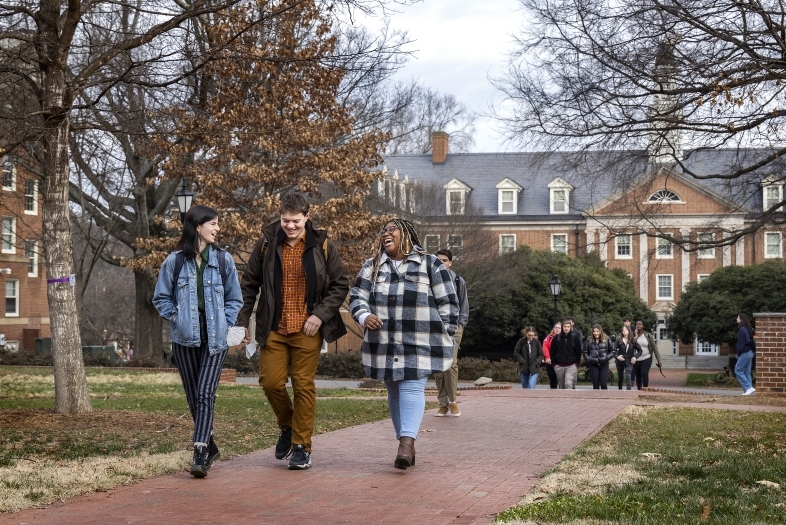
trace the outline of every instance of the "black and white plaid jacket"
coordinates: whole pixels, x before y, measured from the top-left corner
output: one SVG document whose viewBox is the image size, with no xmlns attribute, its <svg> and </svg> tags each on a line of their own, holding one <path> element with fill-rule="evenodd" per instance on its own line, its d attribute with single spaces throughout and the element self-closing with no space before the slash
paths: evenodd
<svg viewBox="0 0 786 525">
<path fill-rule="evenodd" d="M 385 380 L 410 380 L 423 378 L 433 373 L 449 370 L 453 359 L 453 335 L 457 326 L 459 306 L 454 284 L 448 271 L 439 259 L 432 255 L 413 252 L 396 268 L 395 262 L 383 253 L 375 283 L 371 281 L 373 258 L 365 262 L 350 293 L 350 312 L 357 322 L 364 313 L 374 314 L 382 320 L 383 324 L 380 330 L 365 330 L 364 341 L 361 350 L 363 368 L 370 378 Z"/>
</svg>

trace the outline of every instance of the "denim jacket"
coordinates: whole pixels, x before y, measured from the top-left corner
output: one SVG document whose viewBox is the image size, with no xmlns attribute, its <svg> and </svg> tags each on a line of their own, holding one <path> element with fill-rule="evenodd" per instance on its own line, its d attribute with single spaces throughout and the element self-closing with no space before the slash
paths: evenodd
<svg viewBox="0 0 786 525">
<path fill-rule="evenodd" d="M 173 276 L 176 251 L 167 257 L 162 265 L 154 292 L 153 303 L 161 316 L 170 321 L 171 327 L 172 341 L 183 346 L 196 347 L 200 346 L 200 334 L 196 267 L 194 259 L 186 259 L 177 280 L 176 305 L 173 296 Z M 228 349 L 226 338 L 229 327 L 234 326 L 239 311 L 243 304 L 236 268 L 232 256 L 225 251 L 227 277 L 226 282 L 222 284 L 216 251 L 211 247 L 207 264 L 203 277 L 209 353 L 213 355 Z"/>
</svg>

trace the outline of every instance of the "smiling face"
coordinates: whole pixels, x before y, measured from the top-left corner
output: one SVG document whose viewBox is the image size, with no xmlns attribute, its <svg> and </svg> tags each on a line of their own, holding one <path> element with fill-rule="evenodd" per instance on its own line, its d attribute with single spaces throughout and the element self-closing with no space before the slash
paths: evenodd
<svg viewBox="0 0 786 525">
<path fill-rule="evenodd" d="M 401 253 L 402 234 L 399 228 L 391 220 L 380 232 L 380 240 L 385 251 L 390 258 L 399 260 L 404 258 L 405 254 Z"/>
<path fill-rule="evenodd" d="M 205 245 L 214 243 L 220 229 L 218 225 L 218 218 L 216 217 L 198 226 L 197 227 L 197 233 L 199 238 L 200 246 L 203 249 Z"/>
<path fill-rule="evenodd" d="M 593 328 L 592 331 L 593 337 L 596 339 L 600 339 L 601 333 L 600 334 L 600 329 L 596 328 Z"/>
<path fill-rule="evenodd" d="M 536 336 L 535 332 L 530 331 L 526 333 L 526 336 L 529 341 L 532 341 Z"/>
<path fill-rule="evenodd" d="M 280 221 L 282 230 L 286 233 L 287 240 L 292 241 L 298 240 L 304 232 L 307 220 L 310 218 L 310 214 L 295 213 L 290 211 L 284 211 L 281 215 Z"/>
<path fill-rule="evenodd" d="M 556 323 L 553 328 L 553 334 L 558 335 L 560 332 L 562 328 L 562 327 L 561 323 Z"/>
</svg>

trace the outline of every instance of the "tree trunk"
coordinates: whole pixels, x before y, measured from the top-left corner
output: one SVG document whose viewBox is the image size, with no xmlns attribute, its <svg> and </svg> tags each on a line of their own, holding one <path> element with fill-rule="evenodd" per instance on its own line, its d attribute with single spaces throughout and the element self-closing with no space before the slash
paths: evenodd
<svg viewBox="0 0 786 525">
<path fill-rule="evenodd" d="M 69 176 L 68 137 L 70 124 L 67 113 L 64 112 L 49 119 L 43 134 L 45 186 L 43 194 L 43 245 L 48 279 L 62 279 L 74 274 L 72 239 L 69 218 L 68 186 Z M 76 301 L 76 288 L 69 281 L 49 283 L 47 287 L 55 378 L 55 409 L 58 414 L 69 414 L 83 413 L 92 411 L 87 385 L 82 353 Z"/>
<path fill-rule="evenodd" d="M 162 328 L 163 321 L 152 303 L 153 294 L 156 282 L 156 278 L 153 269 L 148 269 L 134 273 L 135 281 L 135 313 L 134 348 L 138 356 L 146 356 L 161 357 L 163 351 Z"/>
</svg>

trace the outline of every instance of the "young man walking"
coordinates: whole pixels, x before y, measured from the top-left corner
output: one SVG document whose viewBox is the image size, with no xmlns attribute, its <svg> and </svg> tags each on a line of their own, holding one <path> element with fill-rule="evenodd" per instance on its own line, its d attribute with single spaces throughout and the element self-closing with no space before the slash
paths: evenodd
<svg viewBox="0 0 786 525">
<path fill-rule="evenodd" d="M 292 192 L 281 199 L 280 221 L 267 226 L 252 252 L 241 281 L 243 304 L 236 324 L 246 327 L 246 339 L 249 338 L 248 323 L 259 294 L 259 301 L 256 312 L 255 339 L 260 346 L 259 369 L 259 383 L 276 416 L 281 431 L 275 452 L 276 459 L 290 458 L 289 470 L 308 469 L 311 465 L 311 446 L 316 404 L 315 376 L 323 340 L 330 344 L 347 332 L 338 310 L 349 292 L 349 283 L 337 248 L 324 230 L 315 230 L 310 220 L 309 204 L 302 194 Z M 294 404 L 285 387 L 289 375 L 292 381 Z"/>
<path fill-rule="evenodd" d="M 457 401 L 458 365 L 457 366 L 458 354 L 464 328 L 468 321 L 469 310 L 466 286 L 464 279 L 451 270 L 453 256 L 449 249 L 441 249 L 436 254 L 448 270 L 455 285 L 459 304 L 459 313 L 457 330 L 454 335 L 453 362 L 450 369 L 442 373 L 435 374 L 436 385 L 438 392 L 438 400 L 440 405 L 436 417 L 451 416 L 461 416 Z"/>
</svg>

